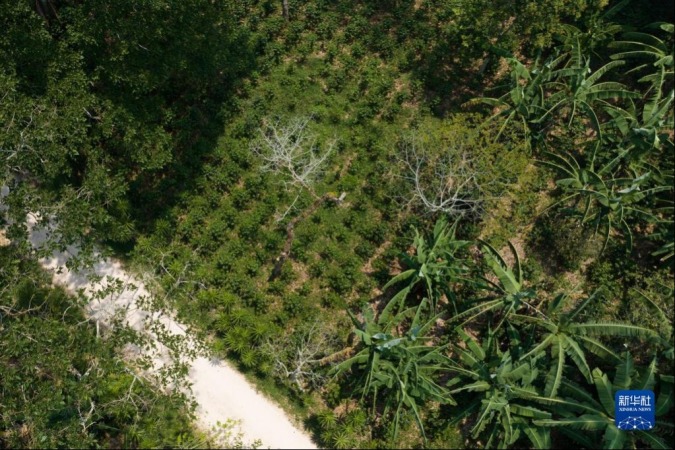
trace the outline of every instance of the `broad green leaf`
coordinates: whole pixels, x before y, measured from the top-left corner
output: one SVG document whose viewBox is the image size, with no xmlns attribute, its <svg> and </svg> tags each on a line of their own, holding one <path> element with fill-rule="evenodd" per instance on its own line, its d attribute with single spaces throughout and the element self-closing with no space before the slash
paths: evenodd
<svg viewBox="0 0 675 450">
<path fill-rule="evenodd" d="M 640 326 L 622 323 L 596 322 L 595 323 L 589 322 L 590 323 L 577 324 L 573 324 L 569 326 L 570 331 L 571 329 L 583 334 L 594 335 L 604 335 L 626 337 L 631 337 L 635 336 L 640 337 L 652 337 L 656 336 L 656 332 L 650 329 Z"/>
<path fill-rule="evenodd" d="M 394 277 L 388 282 L 387 282 L 383 288 L 383 290 L 385 290 L 390 287 L 399 282 L 402 281 L 406 280 L 414 276 L 416 271 L 415 269 L 410 269 L 403 272 L 402 272 Z"/>
<path fill-rule="evenodd" d="M 410 284 L 396 294 L 387 304 L 383 310 L 378 321 L 380 323 L 387 323 L 392 317 L 392 313 L 395 307 L 401 307 L 411 288 Z"/>
<path fill-rule="evenodd" d="M 638 431 L 636 433 L 639 437 L 639 439 L 648 444 L 649 448 L 656 449 L 672 449 L 672 441 L 670 446 L 662 439 L 658 436 L 652 432 Z"/>
<path fill-rule="evenodd" d="M 508 408 L 503 408 L 500 415 L 504 433 L 504 437 L 503 439 L 504 443 L 509 445 L 513 443 L 513 438 L 514 434 L 513 425 L 511 420 L 511 416 Z"/>
<path fill-rule="evenodd" d="M 486 261 L 501 283 L 505 291 L 511 294 L 515 294 L 519 292 L 521 288 L 520 280 L 517 277 L 508 267 L 508 266 L 502 257 L 494 248 L 484 241 L 479 241 L 485 246 L 483 247 L 487 250 L 485 255 Z M 519 267 L 519 261 L 516 253 L 514 253 L 517 263 L 515 264 Z M 509 245 L 513 248 L 512 244 Z"/>
<path fill-rule="evenodd" d="M 568 380 L 564 379 L 561 384 L 566 394 L 570 394 L 577 399 L 581 401 L 588 406 L 593 408 L 597 412 L 602 412 L 602 405 L 594 398 L 592 394 L 582 387 Z"/>
<path fill-rule="evenodd" d="M 488 419 L 489 414 L 498 406 L 496 402 L 492 399 L 482 400 L 481 402 L 483 405 L 479 416 L 474 426 L 471 431 L 472 437 L 477 438 L 479 433 L 483 431 L 487 425 Z"/>
<path fill-rule="evenodd" d="M 590 352 L 603 358 L 611 358 L 618 362 L 621 360 L 620 356 L 612 350 L 596 339 L 586 336 L 575 336 L 575 338 L 583 344 Z"/>
<path fill-rule="evenodd" d="M 617 389 L 627 390 L 631 387 L 632 374 L 634 370 L 633 359 L 629 352 L 625 352 L 622 358 L 622 362 L 617 366 L 617 368 L 614 380 L 614 388 Z"/>
<path fill-rule="evenodd" d="M 552 406 L 568 409 L 572 411 L 579 410 L 585 410 L 591 412 L 589 413 L 597 414 L 597 409 L 585 403 L 578 402 L 570 399 L 553 398 L 547 397 L 543 397 L 535 395 L 529 396 L 529 398 L 540 403 Z"/>
<path fill-rule="evenodd" d="M 614 426 L 611 420 L 602 416 L 590 414 L 585 414 L 578 417 L 555 419 L 539 419 L 532 421 L 536 425 L 546 427 L 567 427 L 575 429 L 590 430 L 601 430 L 609 425 Z"/>
<path fill-rule="evenodd" d="M 566 352 L 574 362 L 581 373 L 586 379 L 590 383 L 592 379 L 591 374 L 591 370 L 586 360 L 585 355 L 583 351 L 578 344 L 572 337 L 566 336 L 567 343 L 567 347 L 565 349 Z"/>
<path fill-rule="evenodd" d="M 534 449 L 550 449 L 551 447 L 550 432 L 546 429 L 538 428 L 530 425 L 526 425 L 521 428 L 532 444 Z"/>
<path fill-rule="evenodd" d="M 661 416 L 665 414 L 672 408 L 673 404 L 673 388 L 672 375 L 669 383 L 667 380 L 668 378 L 664 375 L 659 375 L 660 380 L 659 387 L 659 393 L 656 402 L 655 409 L 655 413 L 657 417 Z"/>
<path fill-rule="evenodd" d="M 655 376 L 657 372 L 657 359 L 658 358 L 654 357 L 651 362 L 644 370 L 638 381 L 634 387 L 634 389 L 639 390 L 653 390 L 655 382 Z"/>
<path fill-rule="evenodd" d="M 512 242 L 509 240 L 507 242 L 514 256 L 515 262 L 515 275 L 518 286 L 521 286 L 523 281 L 522 276 L 522 271 L 520 258 L 516 249 Z"/>
<path fill-rule="evenodd" d="M 489 390 L 491 387 L 491 385 L 485 381 L 476 381 L 478 382 L 471 383 L 463 386 L 459 388 L 454 389 L 450 391 L 450 394 L 454 394 L 463 391 L 472 391 L 481 392 Z"/>
<path fill-rule="evenodd" d="M 602 373 L 601 369 L 595 368 L 592 373 L 593 381 L 596 387 L 600 401 L 604 408 L 607 414 L 614 414 L 614 398 L 612 386 L 606 374 Z"/>
<path fill-rule="evenodd" d="M 460 327 L 456 327 L 455 330 L 466 344 L 470 351 L 476 356 L 478 360 L 485 360 L 486 355 L 482 347 L 476 343 L 476 341 L 472 338 Z"/>
<path fill-rule="evenodd" d="M 558 336 L 555 340 L 551 347 L 552 358 L 554 359 L 547 378 L 544 393 L 547 397 L 555 397 L 556 395 L 562 379 L 565 357 L 565 352 L 563 346 L 563 336 Z"/>
<path fill-rule="evenodd" d="M 524 417 L 538 419 L 547 419 L 551 417 L 551 413 L 547 411 L 542 410 L 526 405 L 522 405 L 511 403 L 510 402 L 510 406 L 512 413 Z"/>
<path fill-rule="evenodd" d="M 627 433 L 620 430 L 615 426 L 611 425 L 606 427 L 605 433 L 603 437 L 603 449 L 622 449 L 624 441 Z"/>
</svg>

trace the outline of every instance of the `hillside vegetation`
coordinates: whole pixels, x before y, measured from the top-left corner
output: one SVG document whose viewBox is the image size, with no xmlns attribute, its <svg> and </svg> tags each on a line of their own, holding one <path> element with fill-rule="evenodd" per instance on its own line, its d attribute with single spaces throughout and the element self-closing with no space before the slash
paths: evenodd
<svg viewBox="0 0 675 450">
<path fill-rule="evenodd" d="M 203 332 L 214 352 L 229 359 L 300 418 L 322 448 L 584 447 L 589 448 L 669 448 L 673 432 L 673 15 L 663 2 L 570 0 L 350 1 L 299 0 L 226 2 L 149 0 L 130 2 L 56 0 L 3 2 L 0 14 L 0 140 L 0 183 L 11 187 L 0 224 L 7 227 L 0 254 L 0 446 L 176 447 L 205 443 L 190 427 L 190 401 L 134 382 L 134 371 L 119 353 L 132 336 L 110 333 L 101 339 L 75 306 L 80 302 L 49 286 L 26 242 L 25 212 L 42 211 L 60 223 L 55 247 L 75 241 L 86 250 L 102 245 L 133 269 L 155 275 L 161 305 Z M 653 431 L 626 432 L 614 427 L 614 393 L 622 389 L 652 389 L 656 395 L 657 426 Z"/>
</svg>

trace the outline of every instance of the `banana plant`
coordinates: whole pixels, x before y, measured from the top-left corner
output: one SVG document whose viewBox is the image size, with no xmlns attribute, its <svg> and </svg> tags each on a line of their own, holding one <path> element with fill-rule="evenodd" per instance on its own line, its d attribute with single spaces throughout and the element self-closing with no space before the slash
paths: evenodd
<svg viewBox="0 0 675 450">
<path fill-rule="evenodd" d="M 631 249 L 633 241 L 633 233 L 626 219 L 631 216 L 639 216 L 652 222 L 657 222 L 659 218 L 639 204 L 645 199 L 657 193 L 671 190 L 672 186 L 652 185 L 653 174 L 649 171 L 639 174 L 634 171 L 623 178 L 615 178 L 611 175 L 601 176 L 607 172 L 606 165 L 596 170 L 592 161 L 584 169 L 572 155 L 562 156 L 554 153 L 544 152 L 549 160 L 540 162 L 561 173 L 562 177 L 555 182 L 563 191 L 563 198 L 549 207 L 549 209 L 562 203 L 572 201 L 571 211 L 584 227 L 590 225 L 596 234 L 600 227 L 604 226 L 604 239 L 602 251 L 605 249 L 613 229 L 621 229 L 627 241 L 627 247 Z"/>
<path fill-rule="evenodd" d="M 360 321 L 349 311 L 350 317 L 355 327 L 355 333 L 360 339 L 361 348 L 356 355 L 335 366 L 331 371 L 336 377 L 352 370 L 361 375 L 356 382 L 363 402 L 370 395 L 374 414 L 378 402 L 384 406 L 383 417 L 393 416 L 392 427 L 394 440 L 398 434 L 401 417 L 405 411 L 412 411 L 423 439 L 427 440 L 420 412 L 421 406 L 428 401 L 434 401 L 443 404 L 456 404 L 446 388 L 438 384 L 436 380 L 440 373 L 448 371 L 450 366 L 450 360 L 443 354 L 447 346 L 429 345 L 430 338 L 425 335 L 435 323 L 438 315 L 426 321 L 421 320 L 430 306 L 428 299 L 424 299 L 420 305 L 415 308 L 409 308 L 396 315 L 375 320 L 370 309 L 364 312 L 364 320 Z M 397 332 L 401 325 L 406 319 L 411 321 L 405 334 Z"/>
<path fill-rule="evenodd" d="M 660 247 L 652 253 L 652 256 L 660 257 L 660 261 L 664 262 L 672 259 L 675 254 L 675 231 L 672 226 L 673 222 L 672 212 L 667 220 L 659 220 L 657 223 L 657 231 L 650 237 L 661 241 Z"/>
<path fill-rule="evenodd" d="M 456 296 L 451 288 L 451 284 L 460 281 L 470 281 L 465 278 L 469 274 L 468 262 L 457 255 L 469 245 L 468 241 L 456 240 L 455 235 L 458 222 L 449 225 L 447 217 L 443 216 L 436 222 L 432 235 L 426 238 L 415 229 L 415 237 L 413 243 L 415 254 L 411 256 L 405 253 L 401 255 L 402 262 L 407 269 L 390 280 L 384 287 L 384 290 L 398 283 L 406 282 L 405 286 L 394 296 L 389 304 L 401 311 L 408 295 L 419 285 L 424 286 L 426 297 L 430 300 L 432 313 L 436 312 L 439 300 L 444 294 L 456 310 Z M 383 317 L 386 319 L 391 311 L 386 310 Z"/>
<path fill-rule="evenodd" d="M 515 120 L 519 120 L 522 124 L 525 131 L 536 141 L 539 137 L 540 130 L 544 121 L 549 115 L 550 110 L 547 106 L 547 101 L 545 92 L 555 70 L 565 60 L 565 54 L 553 58 L 542 64 L 537 58 L 530 69 L 512 56 L 506 58 L 511 69 L 509 91 L 499 98 L 482 97 L 474 99 L 468 103 L 483 103 L 498 109 L 496 113 L 488 119 L 488 122 L 498 118 L 502 118 L 502 125 L 495 139 L 498 140 L 508 124 Z"/>
<path fill-rule="evenodd" d="M 550 413 L 533 406 L 529 398 L 538 394 L 532 384 L 538 376 L 538 369 L 529 361 L 514 361 L 509 351 L 501 352 L 492 331 L 488 332 L 488 338 L 483 340 L 482 346 L 464 331 L 459 326 L 456 330 L 463 341 L 463 346 L 454 345 L 453 350 L 457 357 L 453 358 L 454 370 L 457 374 L 447 385 L 458 386 L 451 390 L 451 394 L 473 393 L 473 397 L 453 421 L 457 422 L 470 414 L 476 414 L 475 423 L 470 432 L 473 439 L 484 438 L 484 448 L 506 448 L 515 444 L 521 436 L 526 436 L 535 448 L 550 448 L 551 443 L 548 429 L 534 425 L 533 419 L 547 419 L 551 417 Z"/>
<path fill-rule="evenodd" d="M 546 379 L 544 395 L 548 397 L 555 397 L 564 378 L 564 370 L 567 356 L 573 361 L 580 374 L 585 378 L 588 383 L 592 382 L 592 373 L 586 358 L 586 350 L 602 358 L 612 358 L 616 363 L 621 360 L 618 354 L 598 340 L 595 336 L 635 337 L 656 338 L 657 334 L 652 330 L 634 325 L 621 323 L 591 322 L 579 323 L 575 320 L 579 315 L 598 295 L 596 291 L 568 312 L 561 312 L 568 298 L 567 294 L 559 294 L 550 304 L 544 317 L 528 316 L 515 314 L 511 317 L 514 322 L 524 324 L 532 324 L 544 332 L 539 341 L 534 347 L 520 357 L 521 361 L 530 358 L 537 360 L 545 356 L 547 347 L 550 351 L 551 366 Z"/>
<path fill-rule="evenodd" d="M 610 56 L 612 60 L 625 59 L 635 59 L 647 61 L 630 70 L 632 72 L 637 72 L 646 70 L 651 72 L 648 75 L 652 80 L 654 75 L 653 68 L 659 68 L 657 72 L 664 71 L 668 77 L 673 77 L 673 70 L 672 43 L 664 40 L 650 33 L 636 32 L 628 32 L 623 35 L 623 40 L 617 41 L 610 43 L 610 47 L 620 49 L 621 51 Z M 675 31 L 675 25 L 663 22 L 657 22 L 648 26 L 647 28 L 665 31 L 672 41 L 672 36 Z"/>
<path fill-rule="evenodd" d="M 624 151 L 619 152 L 619 157 L 627 156 L 632 160 L 638 159 L 648 152 L 659 148 L 664 144 L 669 148 L 673 148 L 672 136 L 669 132 L 673 127 L 672 107 L 675 95 L 675 91 L 672 87 L 674 70 L 674 60 L 672 40 L 674 25 L 666 23 L 655 23 L 650 27 L 666 32 L 672 38 L 664 40 L 652 34 L 640 32 L 624 33 L 624 40 L 615 42 L 609 45 L 621 51 L 610 56 L 614 60 L 635 60 L 642 62 L 626 73 L 647 73 L 637 81 L 649 85 L 643 96 L 641 113 L 636 105 L 631 103 L 625 110 L 616 106 L 609 107 L 607 111 L 613 118 L 611 123 L 628 142 L 620 145 Z"/>
<path fill-rule="evenodd" d="M 495 327 L 495 331 L 499 330 L 504 323 L 509 320 L 510 316 L 523 308 L 535 308 L 528 300 L 534 299 L 536 295 L 534 289 L 526 289 L 523 284 L 523 278 L 519 255 L 510 240 L 508 244 L 515 261 L 513 267 L 509 266 L 499 252 L 487 242 L 479 240 L 482 245 L 483 252 L 486 263 L 491 270 L 494 281 L 487 277 L 483 277 L 482 287 L 491 291 L 492 296 L 476 300 L 479 304 L 469 308 L 453 317 L 452 321 L 467 318 L 461 325 L 466 324 L 486 313 L 497 313 L 501 314 L 501 319 Z"/>
<path fill-rule="evenodd" d="M 498 98 L 475 98 L 472 103 L 484 103 L 500 110 L 488 119 L 489 121 L 502 116 L 503 123 L 497 135 L 497 140 L 507 125 L 516 118 L 520 119 L 525 130 L 532 135 L 534 141 L 538 140 L 545 125 L 561 113 L 571 124 L 579 111 L 589 119 L 598 136 L 598 143 L 602 141 L 602 127 L 599 118 L 598 106 L 602 109 L 613 107 L 607 100 L 640 98 L 640 94 L 629 90 L 625 85 L 612 81 L 600 81 L 604 76 L 626 63 L 622 60 L 614 60 L 595 70 L 591 69 L 591 58 L 584 54 L 581 33 L 574 33 L 574 28 L 570 27 L 571 32 L 566 44 L 558 48 L 555 56 L 542 65 L 537 58 L 530 69 L 511 56 L 507 58 L 511 69 L 510 91 Z"/>
<path fill-rule="evenodd" d="M 633 448 L 638 440 L 654 448 L 666 449 L 672 447 L 657 434 L 663 432 L 671 435 L 673 426 L 671 422 L 657 419 L 655 430 L 647 432 L 640 430 L 624 431 L 616 427 L 614 418 L 615 410 L 614 398 L 617 391 L 630 389 L 641 390 L 655 390 L 658 394 L 655 406 L 656 417 L 663 417 L 672 409 L 673 397 L 673 375 L 657 375 L 657 363 L 656 358 L 640 373 L 636 370 L 631 355 L 626 351 L 617 367 L 613 381 L 597 367 L 592 371 L 592 378 L 596 396 L 589 392 L 583 387 L 569 381 L 563 381 L 561 392 L 566 396 L 553 398 L 538 397 L 533 400 L 547 405 L 561 417 L 539 419 L 533 420 L 534 424 L 544 427 L 555 427 L 568 437 L 586 448 L 603 448 L 610 449 Z M 657 377 L 659 382 L 656 387 Z"/>
<path fill-rule="evenodd" d="M 650 308 L 653 309 L 660 323 L 660 329 L 657 338 L 655 339 L 660 348 L 660 355 L 671 362 L 675 360 L 675 350 L 674 341 L 675 337 L 673 333 L 673 328 L 672 321 L 660 307 L 646 294 L 638 289 L 634 289 L 645 301 Z M 661 284 L 661 287 L 665 289 L 666 293 L 666 298 L 671 299 L 675 293 L 673 288 Z"/>
<path fill-rule="evenodd" d="M 609 81 L 600 82 L 601 78 L 614 69 L 625 64 L 625 61 L 619 60 L 612 61 L 594 71 L 591 68 L 591 59 L 584 55 L 579 35 L 573 38 L 568 60 L 563 67 L 554 71 L 551 75 L 553 80 L 549 85 L 551 91 L 546 102 L 551 105 L 548 109 L 547 114 L 564 109 L 570 126 L 578 110 L 582 112 L 590 121 L 597 134 L 597 142 L 602 142 L 602 129 L 598 115 L 597 106 L 607 107 L 612 105 L 606 99 L 628 99 L 641 97 L 638 93 L 630 91 L 621 83 Z"/>
</svg>

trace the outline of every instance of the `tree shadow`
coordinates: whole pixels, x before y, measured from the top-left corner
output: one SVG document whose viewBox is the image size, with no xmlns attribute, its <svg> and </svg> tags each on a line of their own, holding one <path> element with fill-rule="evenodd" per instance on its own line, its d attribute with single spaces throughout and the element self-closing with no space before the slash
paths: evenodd
<svg viewBox="0 0 675 450">
<path fill-rule="evenodd" d="M 152 230 L 156 219 L 166 216 L 184 192 L 194 190 L 205 161 L 213 152 L 224 125 L 224 105 L 230 105 L 240 83 L 256 66 L 256 56 L 250 32 L 237 22 L 235 7 L 205 0 L 189 0 L 167 7 L 158 7 L 155 3 L 111 5 L 108 0 L 96 0 L 92 2 L 53 4 L 54 19 L 46 21 L 28 7 L 0 14 L 9 24 L 9 44 L 0 47 L 3 56 L 10 45 L 9 66 L 18 68 L 12 76 L 24 101 L 35 102 L 35 109 L 25 121 L 34 124 L 34 147 L 40 147 L 42 166 L 37 166 L 28 158 L 22 168 L 39 179 L 39 183 L 57 199 L 77 197 L 75 203 L 86 210 L 78 214 L 77 209 L 65 213 L 81 217 L 78 227 L 86 221 L 98 237 L 118 244 L 119 248 L 127 250 L 133 245 L 135 234 Z"/>
</svg>

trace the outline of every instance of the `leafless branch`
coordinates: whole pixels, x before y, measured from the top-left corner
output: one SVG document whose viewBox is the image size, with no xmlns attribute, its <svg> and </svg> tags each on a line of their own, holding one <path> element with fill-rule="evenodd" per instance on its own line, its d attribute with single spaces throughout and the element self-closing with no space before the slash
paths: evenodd
<svg viewBox="0 0 675 450">
<path fill-rule="evenodd" d="M 88 412 L 83 414 L 80 404 L 77 405 L 77 408 L 80 419 L 80 423 L 82 427 L 82 431 L 86 433 L 88 428 L 96 422 L 92 421 L 91 418 L 94 412 L 96 406 L 94 401 L 92 400 L 90 404 L 90 408 Z"/>
<path fill-rule="evenodd" d="M 291 337 L 269 339 L 264 346 L 265 351 L 273 361 L 275 373 L 282 378 L 291 382 L 297 386 L 300 391 L 304 391 L 309 387 L 315 388 L 319 386 L 325 381 L 325 377 L 317 368 L 323 357 L 332 352 L 336 337 L 323 325 L 315 321 L 309 326 L 298 331 Z"/>
<path fill-rule="evenodd" d="M 287 178 L 283 184 L 306 189 L 315 197 L 313 186 L 321 174 L 321 167 L 333 151 L 334 143 L 329 143 L 326 149 L 321 149 L 316 140 L 316 135 L 310 132 L 308 126 L 312 117 L 293 118 L 285 124 L 278 120 L 270 121 L 259 130 L 260 137 L 251 144 L 251 151 L 263 161 L 262 170 L 282 174 Z"/>
<path fill-rule="evenodd" d="M 480 213 L 483 196 L 480 180 L 480 175 L 472 158 L 459 142 L 440 151 L 430 151 L 416 135 L 412 135 L 404 139 L 400 147 L 401 151 L 399 161 L 403 169 L 402 177 L 410 184 L 411 194 L 407 197 L 408 202 L 419 203 L 429 213 L 442 212 L 453 216 L 468 215 L 476 216 Z"/>
</svg>

